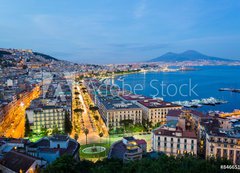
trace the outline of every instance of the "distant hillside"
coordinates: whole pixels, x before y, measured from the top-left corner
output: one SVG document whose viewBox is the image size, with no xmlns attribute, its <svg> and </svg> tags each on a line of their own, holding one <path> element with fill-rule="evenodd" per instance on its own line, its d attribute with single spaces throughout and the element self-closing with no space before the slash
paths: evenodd
<svg viewBox="0 0 240 173">
<path fill-rule="evenodd" d="M 41 53 L 37 52 L 33 52 L 30 50 L 16 49 L 12 49 L 0 48 L 0 67 L 2 68 L 9 67 L 13 67 L 17 66 L 18 63 L 23 59 L 25 59 L 26 62 L 40 62 L 45 63 L 53 60 L 54 61 L 61 61 L 51 56 Z"/>
<path fill-rule="evenodd" d="M 11 53 L 6 51 L 2 51 L 1 49 L 0 54 L 0 58 L 4 56 L 5 55 L 11 55 Z"/>
<path fill-rule="evenodd" d="M 189 50 L 182 53 L 175 53 L 169 52 L 159 57 L 150 60 L 147 62 L 173 62 L 190 61 L 223 61 L 230 62 L 235 60 L 221 58 L 215 57 L 210 56 L 206 55 L 203 54 L 193 50 Z"/>
<path fill-rule="evenodd" d="M 51 56 L 41 53 L 37 52 L 33 52 L 33 54 L 37 56 L 38 54 L 38 56 L 42 56 L 44 58 L 48 60 L 50 60 L 61 61 Z"/>
</svg>

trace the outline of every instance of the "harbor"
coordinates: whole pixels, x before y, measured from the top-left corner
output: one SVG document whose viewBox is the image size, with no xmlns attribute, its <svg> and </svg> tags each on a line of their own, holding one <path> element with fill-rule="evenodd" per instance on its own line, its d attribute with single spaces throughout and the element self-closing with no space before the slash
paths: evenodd
<svg viewBox="0 0 240 173">
<path fill-rule="evenodd" d="M 172 103 L 177 104 L 183 106 L 187 108 L 198 108 L 203 106 L 206 105 L 214 106 L 219 104 L 223 104 L 227 103 L 227 101 L 214 98 L 215 97 L 211 97 L 209 98 L 204 98 L 200 100 L 199 99 L 195 99 L 190 101 L 175 101 Z"/>
</svg>

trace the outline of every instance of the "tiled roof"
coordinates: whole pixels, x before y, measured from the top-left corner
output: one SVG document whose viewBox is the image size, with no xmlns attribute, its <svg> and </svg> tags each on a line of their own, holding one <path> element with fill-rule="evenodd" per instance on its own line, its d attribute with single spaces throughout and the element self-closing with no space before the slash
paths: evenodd
<svg viewBox="0 0 240 173">
<path fill-rule="evenodd" d="M 0 164 L 9 169 L 13 171 L 18 172 L 21 170 L 23 170 L 23 172 L 27 171 L 31 166 L 37 159 L 28 155 L 14 151 L 9 151 L 0 162 Z"/>
<path fill-rule="evenodd" d="M 197 138 L 197 137 L 194 131 L 183 131 L 179 129 L 173 130 L 166 129 L 160 128 L 158 130 L 157 128 L 154 132 L 155 135 L 160 135 L 174 137 L 176 136 L 176 133 L 181 133 L 183 134 L 179 137 L 190 138 Z"/>
<path fill-rule="evenodd" d="M 143 139 L 137 139 L 135 140 L 138 145 L 140 145 L 147 144 L 145 140 Z"/>
<path fill-rule="evenodd" d="M 28 146 L 31 148 L 39 148 L 40 151 L 50 152 L 54 152 L 59 150 L 60 154 L 61 155 L 66 154 L 70 154 L 72 155 L 76 153 L 74 152 L 77 152 L 80 146 L 79 143 L 74 140 L 70 139 L 68 143 L 68 147 L 66 149 L 60 148 L 53 148 L 53 151 L 50 147 L 50 140 L 52 139 L 44 138 L 36 142 L 31 144 L 31 145 Z M 69 140 L 69 137 L 68 138 Z"/>
</svg>

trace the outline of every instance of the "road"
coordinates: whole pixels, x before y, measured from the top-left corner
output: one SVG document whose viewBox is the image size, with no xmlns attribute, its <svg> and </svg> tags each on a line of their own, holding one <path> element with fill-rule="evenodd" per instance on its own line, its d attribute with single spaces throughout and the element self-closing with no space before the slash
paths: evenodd
<svg viewBox="0 0 240 173">
<path fill-rule="evenodd" d="M 13 103 L 9 106 L 7 111 L 5 115 L 4 116 L 3 120 L 0 125 L 0 136 L 11 137 L 16 138 L 20 138 L 24 137 L 25 123 L 25 111 L 30 105 L 32 100 L 38 98 L 40 93 L 39 87 L 35 87 L 32 91 L 26 93 L 19 99 Z"/>
<path fill-rule="evenodd" d="M 104 133 L 104 137 L 107 137 L 108 135 L 105 124 L 102 123 L 104 122 L 100 119 L 97 123 L 95 120 L 93 116 L 93 114 L 89 109 L 89 105 L 93 103 L 88 94 L 89 93 L 85 93 L 85 94 L 81 91 L 81 87 L 78 85 L 74 85 L 76 86 L 72 87 L 77 89 L 72 91 L 76 92 L 80 93 L 77 95 L 73 94 L 73 97 L 75 97 L 75 99 L 79 100 L 79 104 L 77 106 L 73 101 L 73 108 L 72 106 L 73 112 L 73 127 L 77 126 L 80 127 L 80 132 L 78 132 L 75 130 L 73 132 L 71 135 L 72 136 L 77 133 L 79 137 L 78 141 L 82 144 L 86 144 L 86 137 L 84 133 L 84 129 L 88 129 L 89 132 L 87 136 L 88 142 L 89 143 L 95 143 L 100 141 L 99 133 L 102 132 Z M 80 116 L 75 115 L 78 114 L 73 111 L 76 109 L 77 109 L 80 108 L 84 110 Z M 98 115 L 98 112 L 95 114 Z M 100 114 L 99 117 L 100 118 L 101 118 Z M 77 128 L 72 128 L 74 129 L 76 129 Z M 77 124 L 74 123 L 78 122 L 77 123 Z"/>
</svg>

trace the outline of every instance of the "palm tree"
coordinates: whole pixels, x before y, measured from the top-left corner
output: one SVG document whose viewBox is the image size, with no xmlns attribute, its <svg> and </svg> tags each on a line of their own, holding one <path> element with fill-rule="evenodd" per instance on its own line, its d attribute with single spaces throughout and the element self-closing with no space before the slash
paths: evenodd
<svg viewBox="0 0 240 173">
<path fill-rule="evenodd" d="M 87 144 L 87 136 L 89 132 L 89 130 L 88 129 L 84 129 L 84 133 L 86 136 L 86 146 Z"/>
</svg>

